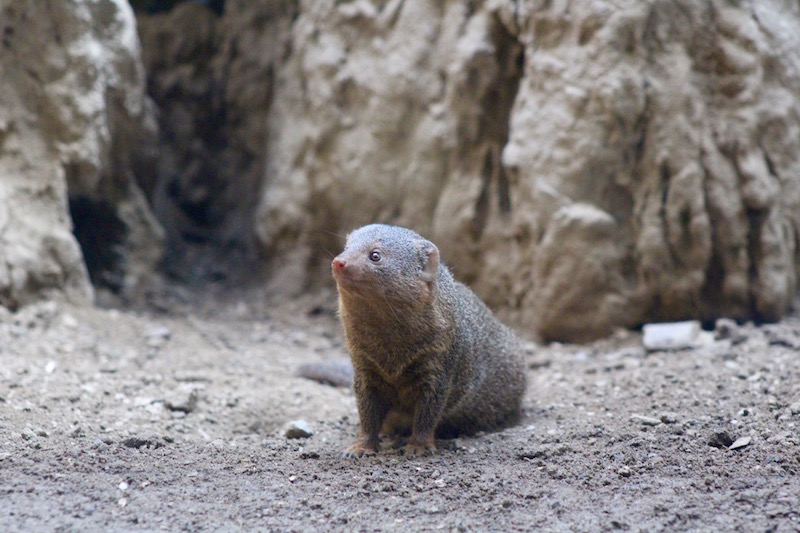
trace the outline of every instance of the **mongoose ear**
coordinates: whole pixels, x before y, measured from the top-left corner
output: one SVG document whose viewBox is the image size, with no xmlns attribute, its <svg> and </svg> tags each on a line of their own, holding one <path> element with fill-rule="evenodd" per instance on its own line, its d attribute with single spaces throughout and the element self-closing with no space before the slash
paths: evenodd
<svg viewBox="0 0 800 533">
<path fill-rule="evenodd" d="M 427 283 L 437 279 L 439 263 L 439 250 L 431 241 L 425 241 L 422 246 L 423 266 L 422 273 Z"/>
</svg>

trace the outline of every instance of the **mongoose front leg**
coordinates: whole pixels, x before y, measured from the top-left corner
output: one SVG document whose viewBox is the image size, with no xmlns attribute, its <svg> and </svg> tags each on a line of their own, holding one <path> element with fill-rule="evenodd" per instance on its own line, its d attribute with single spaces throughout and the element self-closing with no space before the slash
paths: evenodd
<svg viewBox="0 0 800 533">
<path fill-rule="evenodd" d="M 415 408 L 412 433 L 404 451 L 406 455 L 411 457 L 432 454 L 436 451 L 436 447 L 434 438 L 436 428 L 442 416 L 448 395 L 448 389 L 445 384 L 438 382 L 425 384 Z"/>
<path fill-rule="evenodd" d="M 374 377 L 367 378 L 360 372 L 356 371 L 353 384 L 353 388 L 356 399 L 360 422 L 360 434 L 357 440 L 345 450 L 342 457 L 355 458 L 374 454 L 378 451 L 379 443 L 379 432 L 383 422 L 389 410 L 389 403 L 379 389 L 374 385 L 376 381 Z"/>
</svg>

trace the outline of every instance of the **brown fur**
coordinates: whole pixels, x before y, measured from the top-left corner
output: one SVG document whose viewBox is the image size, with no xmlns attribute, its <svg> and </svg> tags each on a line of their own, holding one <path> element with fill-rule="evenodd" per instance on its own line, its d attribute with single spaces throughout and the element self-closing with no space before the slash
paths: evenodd
<svg viewBox="0 0 800 533">
<path fill-rule="evenodd" d="M 435 245 L 410 230 L 394 226 L 369 225 L 350 233 L 344 251 L 334 259 L 332 266 L 339 293 L 339 310 L 354 368 L 353 386 L 361 424 L 361 435 L 344 455 L 354 457 L 378 452 L 380 431 L 395 434 L 411 434 L 405 451 L 413 455 L 435 451 L 434 436 L 451 436 L 501 428 L 517 421 L 526 384 L 523 356 L 519 342 L 511 331 L 497 321 L 487 307 L 464 285 L 454 280 L 446 266 L 439 264 L 439 252 Z"/>
</svg>

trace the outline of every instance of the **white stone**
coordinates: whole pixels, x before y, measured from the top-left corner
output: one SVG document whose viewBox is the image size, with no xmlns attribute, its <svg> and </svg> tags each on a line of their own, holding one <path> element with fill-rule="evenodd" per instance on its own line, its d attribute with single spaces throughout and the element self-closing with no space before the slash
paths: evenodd
<svg viewBox="0 0 800 533">
<path fill-rule="evenodd" d="M 643 326 L 643 337 L 642 341 L 645 348 L 650 351 L 661 350 L 666 350 L 683 349 L 691 347 L 701 331 L 701 324 L 697 321 L 682 321 L 684 322 L 663 323 L 647 324 Z"/>
</svg>

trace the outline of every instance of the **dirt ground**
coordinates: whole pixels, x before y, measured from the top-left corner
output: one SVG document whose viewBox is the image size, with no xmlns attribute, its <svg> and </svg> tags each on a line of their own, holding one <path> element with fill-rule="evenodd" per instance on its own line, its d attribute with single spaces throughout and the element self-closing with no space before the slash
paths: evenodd
<svg viewBox="0 0 800 533">
<path fill-rule="evenodd" d="M 532 346 L 529 354 L 530 376 L 523 423 L 499 433 L 439 442 L 439 454 L 407 460 L 398 449 L 360 460 L 343 460 L 339 454 L 356 435 L 359 426 L 352 392 L 295 376 L 300 364 L 347 358 L 330 296 L 276 307 L 244 301 L 145 311 L 79 308 L 49 300 L 12 313 L 0 307 L 0 522 L 2 531 L 533 531 L 800 531 L 800 316 L 767 326 L 740 325 L 720 336 L 706 331 L 695 348 L 678 351 L 645 352 L 639 332 L 619 332 L 612 338 L 591 344 Z M 307 438 L 286 438 L 288 422 L 306 420 L 314 434 Z M 750 444 L 730 451 L 723 445 L 747 436 Z"/>
</svg>

